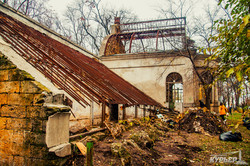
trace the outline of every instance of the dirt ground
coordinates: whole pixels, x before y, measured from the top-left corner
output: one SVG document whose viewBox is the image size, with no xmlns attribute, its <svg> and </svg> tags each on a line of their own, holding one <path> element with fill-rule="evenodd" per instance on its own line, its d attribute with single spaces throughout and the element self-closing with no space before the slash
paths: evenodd
<svg viewBox="0 0 250 166">
<path fill-rule="evenodd" d="M 216 155 L 241 150 L 242 152 L 242 159 L 249 163 L 250 151 L 249 152 L 250 146 L 249 142 L 250 138 L 250 132 L 241 124 L 238 129 L 241 133 L 244 141 L 239 142 L 227 142 L 219 140 L 219 134 L 215 135 L 209 135 L 202 133 L 189 133 L 186 131 L 179 131 L 177 126 L 173 129 L 169 128 L 166 124 L 158 120 L 144 120 L 122 124 L 125 128 L 121 135 L 114 139 L 107 129 L 103 134 L 106 137 L 99 138 L 94 140 L 94 151 L 93 164 L 96 166 L 108 166 L 112 165 L 117 166 L 127 165 L 136 166 L 146 165 L 149 166 L 154 165 L 158 166 L 171 165 L 214 165 L 214 163 L 210 163 L 210 159 L 211 155 Z M 73 154 L 64 165 L 86 165 L 86 157 L 81 154 L 79 150 L 76 147 Z M 231 130 L 236 121 L 232 120 L 227 122 L 231 128 L 229 126 L 226 130 Z M 114 145 L 118 145 L 118 151 L 115 151 Z"/>
</svg>

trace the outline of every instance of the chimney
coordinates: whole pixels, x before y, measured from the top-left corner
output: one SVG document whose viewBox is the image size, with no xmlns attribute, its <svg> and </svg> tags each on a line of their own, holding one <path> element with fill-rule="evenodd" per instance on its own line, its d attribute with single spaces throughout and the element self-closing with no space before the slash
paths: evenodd
<svg viewBox="0 0 250 166">
<path fill-rule="evenodd" d="M 115 19 L 114 23 L 116 24 L 120 24 L 120 17 L 115 17 Z"/>
<path fill-rule="evenodd" d="M 115 17 L 114 21 L 114 25 L 111 25 L 111 34 L 115 34 L 120 33 L 120 17 Z"/>
</svg>

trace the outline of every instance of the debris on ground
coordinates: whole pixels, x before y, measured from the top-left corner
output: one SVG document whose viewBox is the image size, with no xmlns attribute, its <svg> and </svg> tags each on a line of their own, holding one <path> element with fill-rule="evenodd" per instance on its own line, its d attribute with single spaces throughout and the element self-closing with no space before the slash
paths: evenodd
<svg viewBox="0 0 250 166">
<path fill-rule="evenodd" d="M 221 134 L 220 133 L 219 139 L 223 141 L 230 141 L 235 142 L 242 141 L 242 136 L 240 132 L 234 132 L 234 133 L 231 131 L 227 131 L 229 132 L 225 132 Z"/>
<path fill-rule="evenodd" d="M 179 128 L 182 130 L 189 132 L 201 133 L 209 135 L 215 135 L 223 133 L 225 130 L 226 132 L 226 127 L 224 123 L 221 121 L 220 117 L 208 111 L 204 111 L 201 109 L 197 109 L 199 110 L 188 110 L 185 115 L 179 122 Z"/>
<path fill-rule="evenodd" d="M 126 130 L 122 124 L 113 122 L 104 122 L 105 125 L 114 139 L 117 137 L 119 137 L 122 133 L 122 132 Z"/>
<path fill-rule="evenodd" d="M 169 118 L 169 116 L 168 115 L 170 115 L 171 113 L 170 114 L 168 113 L 168 115 L 166 115 L 166 113 L 165 114 L 162 114 L 160 113 L 159 112 L 156 114 L 156 118 L 160 119 L 166 125 L 166 123 L 169 128 L 173 129 L 175 126 L 176 122 L 173 120 L 174 119 L 178 118 L 178 115 L 176 115 L 176 112 L 172 112 L 172 116 L 170 116 L 170 117 L 172 117 L 172 118 Z M 174 117 L 174 118 L 173 118 Z"/>
<path fill-rule="evenodd" d="M 118 123 L 104 122 L 107 130 L 98 132 L 91 135 L 84 135 L 83 139 L 81 137 L 73 142 L 71 142 L 74 146 L 72 157 L 69 157 L 67 161 L 64 165 L 86 165 L 85 146 L 88 140 L 92 140 L 94 144 L 94 166 L 119 165 L 119 166 L 132 165 L 187 165 L 193 158 L 200 149 L 197 147 L 191 147 L 185 137 L 174 134 L 170 134 L 175 131 L 169 127 L 167 121 L 159 119 L 156 116 L 152 118 L 146 117 L 139 119 L 135 119 L 130 121 L 126 120 L 119 121 Z M 166 115 L 162 115 L 164 119 L 169 120 L 169 119 Z M 164 145 L 167 141 L 169 144 Z"/>
<path fill-rule="evenodd" d="M 97 131 L 97 129 L 90 129 L 84 134 L 77 134 L 76 136 L 72 136 L 71 142 L 73 146 L 73 154 L 66 159 L 65 166 L 74 165 L 86 165 L 85 145 L 90 139 L 94 144 L 94 154 L 93 161 L 95 166 L 123 166 L 128 165 L 133 166 L 148 165 L 201 165 L 204 161 L 206 166 L 209 162 L 209 155 L 207 155 L 207 146 L 205 146 L 203 142 L 198 142 L 200 137 L 207 140 L 211 140 L 221 142 L 216 135 L 224 132 L 226 126 L 218 116 L 210 112 L 197 109 L 194 109 L 180 115 L 176 115 L 172 116 L 170 112 L 167 114 L 159 111 L 158 116 L 145 117 L 140 119 L 126 120 L 119 120 L 117 123 L 105 121 L 105 126 L 106 130 L 99 130 L 99 132 L 91 132 L 93 131 Z M 241 132 L 245 137 L 245 133 Z M 210 135 L 210 137 L 204 136 L 206 135 Z M 75 138 L 79 138 L 76 141 Z"/>
<path fill-rule="evenodd" d="M 250 118 L 249 117 L 245 117 L 247 118 L 243 119 L 243 124 L 249 131 L 250 129 Z"/>
</svg>

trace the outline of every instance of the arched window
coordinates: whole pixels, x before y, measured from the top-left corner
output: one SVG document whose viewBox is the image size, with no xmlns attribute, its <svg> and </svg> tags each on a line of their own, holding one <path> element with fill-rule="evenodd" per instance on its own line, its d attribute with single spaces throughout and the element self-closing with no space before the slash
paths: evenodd
<svg viewBox="0 0 250 166">
<path fill-rule="evenodd" d="M 173 72 L 168 75 L 166 79 L 166 102 L 173 103 L 182 103 L 183 101 L 183 83 L 181 75 L 179 73 Z"/>
</svg>

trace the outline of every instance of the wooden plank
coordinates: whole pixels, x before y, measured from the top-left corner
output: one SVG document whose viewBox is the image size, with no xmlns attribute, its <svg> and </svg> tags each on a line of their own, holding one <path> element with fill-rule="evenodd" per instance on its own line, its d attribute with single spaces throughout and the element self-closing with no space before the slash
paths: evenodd
<svg viewBox="0 0 250 166">
<path fill-rule="evenodd" d="M 72 139 L 82 136 L 82 137 L 93 134 L 97 132 L 103 131 L 107 129 L 108 128 L 96 128 L 98 129 L 94 129 L 88 132 L 86 132 L 74 135 L 73 135 L 68 138 Z"/>
<path fill-rule="evenodd" d="M 85 145 L 81 142 L 77 142 L 76 145 L 83 155 L 86 156 L 87 152 L 87 150 L 86 146 L 83 146 Z"/>
<path fill-rule="evenodd" d="M 102 116 L 101 127 L 105 126 L 104 125 L 105 118 L 106 108 L 105 102 L 103 102 L 102 105 Z"/>
<path fill-rule="evenodd" d="M 113 138 L 116 139 L 116 138 L 111 129 L 105 121 L 104 123 L 105 125 L 110 132 Z"/>
<path fill-rule="evenodd" d="M 139 117 L 138 116 L 138 109 L 136 104 L 135 106 L 135 118 Z"/>
<path fill-rule="evenodd" d="M 123 110 L 123 120 L 126 120 L 126 106 L 124 105 L 122 106 Z"/>
</svg>

